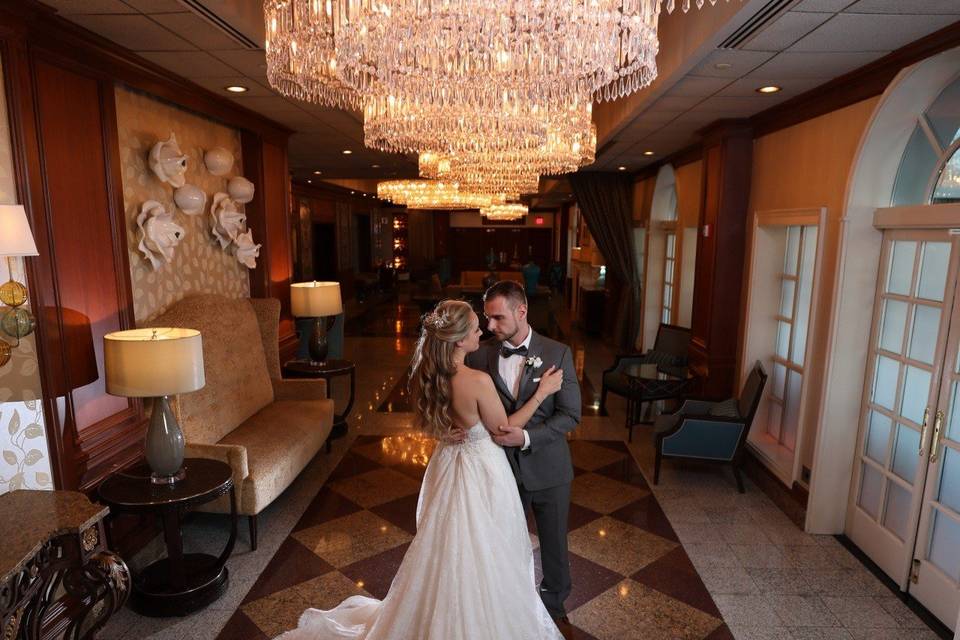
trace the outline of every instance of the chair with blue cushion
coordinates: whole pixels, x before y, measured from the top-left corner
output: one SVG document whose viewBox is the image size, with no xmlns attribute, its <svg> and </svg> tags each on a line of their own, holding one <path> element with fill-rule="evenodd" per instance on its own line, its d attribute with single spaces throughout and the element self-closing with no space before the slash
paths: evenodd
<svg viewBox="0 0 960 640">
<path fill-rule="evenodd" d="M 606 399 L 608 391 L 629 399 L 631 391 L 630 379 L 625 373 L 626 368 L 635 364 L 656 364 L 669 367 L 682 367 L 688 364 L 688 350 L 691 338 L 690 329 L 671 324 L 660 324 L 652 350 L 643 353 L 621 354 L 617 355 L 613 366 L 603 371 L 601 395 L 599 410 L 601 415 L 606 415 Z"/>
<path fill-rule="evenodd" d="M 654 484 L 658 484 L 662 458 L 682 458 L 711 461 L 730 464 L 740 493 L 745 492 L 740 472 L 744 445 L 759 405 L 767 379 L 767 375 L 761 363 L 757 361 L 746 381 L 739 398 L 718 402 L 687 400 L 676 413 L 657 417 L 654 425 L 656 457 L 655 461 Z"/>
</svg>

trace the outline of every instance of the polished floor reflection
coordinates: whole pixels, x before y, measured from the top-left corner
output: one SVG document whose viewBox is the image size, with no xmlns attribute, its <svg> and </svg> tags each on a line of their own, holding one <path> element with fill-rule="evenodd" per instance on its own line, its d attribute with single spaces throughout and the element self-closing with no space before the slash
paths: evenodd
<svg viewBox="0 0 960 640">
<path fill-rule="evenodd" d="M 719 612 L 625 445 L 619 441 L 572 441 L 575 472 L 570 520 L 571 565 L 574 589 L 567 602 L 570 623 L 562 625 L 565 637 L 606 639 L 730 638 Z M 419 485 L 432 445 L 428 440 L 414 436 L 359 436 L 270 562 L 219 637 L 225 640 L 266 639 L 294 626 L 304 607 L 331 607 L 350 594 L 369 594 L 382 599 L 415 531 L 414 516 Z M 536 548 L 535 528 L 530 531 Z"/>
</svg>

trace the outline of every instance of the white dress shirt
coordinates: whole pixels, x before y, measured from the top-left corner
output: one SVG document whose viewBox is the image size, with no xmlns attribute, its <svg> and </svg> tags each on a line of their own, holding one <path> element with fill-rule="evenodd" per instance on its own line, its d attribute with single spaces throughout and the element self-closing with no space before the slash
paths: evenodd
<svg viewBox="0 0 960 640">
<path fill-rule="evenodd" d="M 498 354 L 498 371 L 506 386 L 514 398 L 517 398 L 519 393 L 519 386 L 526 360 L 531 354 L 527 353 L 527 357 L 519 354 L 504 358 Z M 528 349 L 530 344 L 533 333 L 533 328 L 528 328 L 528 332 L 525 339 L 522 343 L 515 345 L 508 341 L 504 341 L 503 345 L 512 349 L 524 346 Z M 520 450 L 525 450 L 529 448 L 530 444 L 530 438 L 528 433 L 523 429 L 524 443 Z"/>
</svg>

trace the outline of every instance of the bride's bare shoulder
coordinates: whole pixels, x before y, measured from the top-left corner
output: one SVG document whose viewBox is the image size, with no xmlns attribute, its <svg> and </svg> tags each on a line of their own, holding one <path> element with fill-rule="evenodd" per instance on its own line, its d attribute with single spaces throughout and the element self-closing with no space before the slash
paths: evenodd
<svg viewBox="0 0 960 640">
<path fill-rule="evenodd" d="M 486 371 L 464 367 L 458 371 L 457 375 L 464 385 L 479 389 L 488 385 L 493 389 L 493 382 L 491 376 Z"/>
</svg>

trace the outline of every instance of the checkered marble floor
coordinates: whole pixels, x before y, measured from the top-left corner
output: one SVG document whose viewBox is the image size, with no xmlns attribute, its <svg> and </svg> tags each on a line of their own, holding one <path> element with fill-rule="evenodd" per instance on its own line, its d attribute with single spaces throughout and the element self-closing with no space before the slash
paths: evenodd
<svg viewBox="0 0 960 640">
<path fill-rule="evenodd" d="M 571 442 L 575 471 L 569 527 L 573 590 L 567 602 L 570 623 L 561 625 L 566 638 L 582 640 L 679 639 L 732 638 L 719 611 L 624 444 L 620 442 L 576 440 Z M 415 508 L 429 443 L 403 436 L 359 436 L 219 634 L 221 640 L 262 640 L 296 626 L 297 619 L 306 607 L 331 608 L 351 594 L 366 594 L 383 599 L 415 531 Z M 531 522 L 531 537 L 536 548 L 535 528 Z"/>
</svg>

